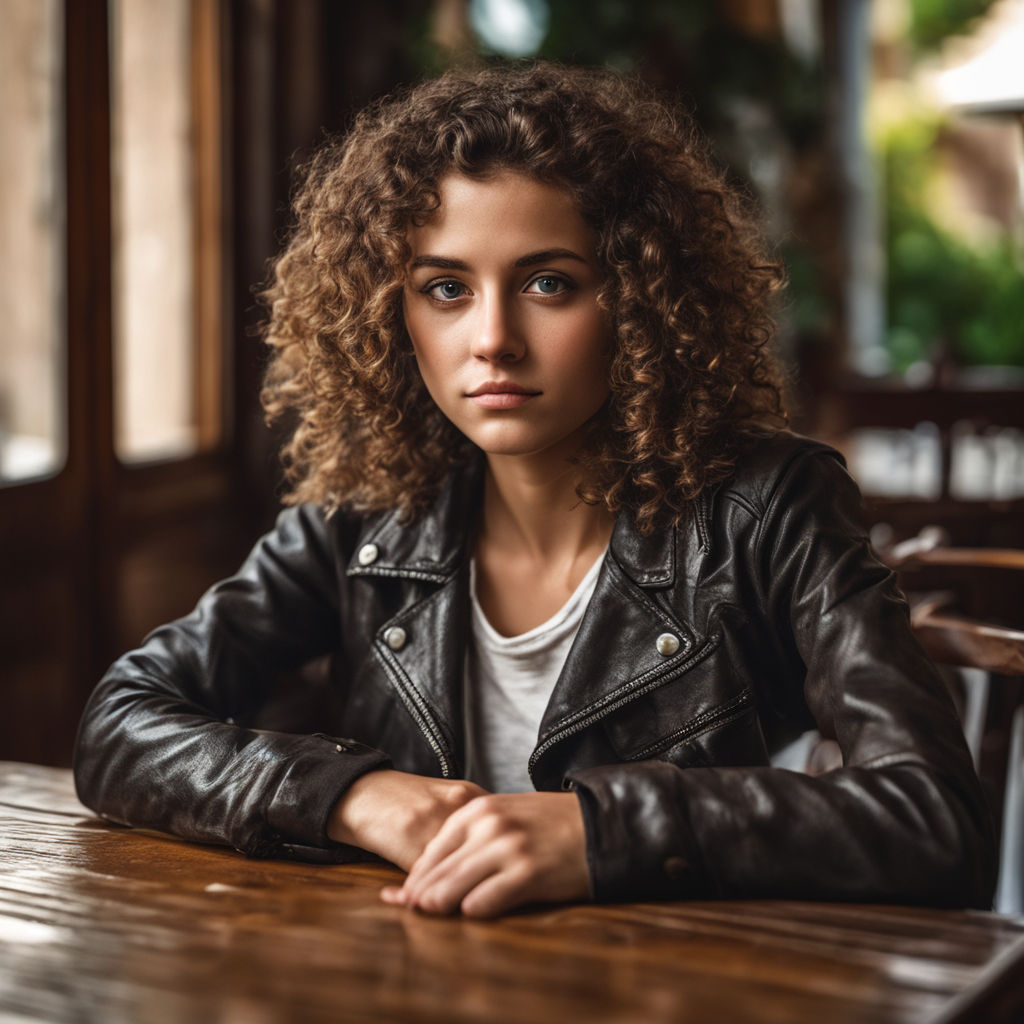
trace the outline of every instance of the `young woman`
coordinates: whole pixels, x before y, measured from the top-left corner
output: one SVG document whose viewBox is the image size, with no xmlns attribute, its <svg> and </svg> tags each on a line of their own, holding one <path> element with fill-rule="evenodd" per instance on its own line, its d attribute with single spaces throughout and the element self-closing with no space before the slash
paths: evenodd
<svg viewBox="0 0 1024 1024">
<path fill-rule="evenodd" d="M 448 74 L 364 111 L 348 135 L 315 158 L 296 200 L 297 225 L 267 293 L 272 358 L 263 399 L 270 415 L 295 419 L 285 453 L 291 504 L 236 576 L 212 588 L 191 615 L 161 629 L 111 667 L 86 709 L 74 760 L 80 798 L 107 819 L 235 846 L 248 854 L 338 861 L 376 854 L 409 872 L 383 899 L 426 911 L 492 915 L 531 901 L 745 896 L 989 905 L 994 844 L 952 702 L 914 640 L 891 574 L 872 557 L 858 520 L 859 496 L 835 451 L 785 432 L 768 305 L 780 274 L 762 255 L 738 200 L 711 165 L 687 118 L 617 73 L 538 66 Z M 256 730 L 261 708 L 283 688 L 301 686 L 294 669 L 329 654 L 335 713 L 307 719 L 305 733 Z M 843 765 L 817 777 L 772 765 L 781 749 L 812 728 L 839 745 Z"/>
</svg>

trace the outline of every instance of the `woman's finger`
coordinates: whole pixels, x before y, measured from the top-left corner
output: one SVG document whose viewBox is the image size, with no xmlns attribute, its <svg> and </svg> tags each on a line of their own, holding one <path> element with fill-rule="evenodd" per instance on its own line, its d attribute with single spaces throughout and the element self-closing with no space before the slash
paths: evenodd
<svg viewBox="0 0 1024 1024">
<path fill-rule="evenodd" d="M 427 844 L 420 855 L 412 865 L 402 887 L 404 899 L 408 902 L 410 895 L 420 888 L 424 880 L 448 857 L 461 847 L 466 842 L 466 826 L 459 820 L 452 820 L 457 817 L 455 813 L 444 823 L 439 831 Z"/>
<path fill-rule="evenodd" d="M 403 889 L 399 886 L 386 886 L 380 891 L 379 895 L 381 900 L 386 903 L 400 906 L 405 904 L 405 895 Z"/>
<path fill-rule="evenodd" d="M 474 837 L 477 844 L 500 832 L 501 819 L 498 809 L 502 805 L 494 796 L 485 796 L 477 799 L 452 813 L 426 847 L 411 868 L 403 886 L 407 901 L 421 890 L 425 882 L 439 865 L 461 848 L 468 845 Z"/>
<path fill-rule="evenodd" d="M 528 900 L 584 899 L 589 891 L 582 820 L 576 800 L 570 796 L 568 801 L 560 794 L 517 794 L 481 797 L 452 814 L 413 865 L 401 889 L 391 889 L 381 896 L 387 902 L 433 913 L 451 913 L 460 907 L 471 916 L 493 916 Z"/>
<path fill-rule="evenodd" d="M 460 904 L 461 912 L 467 916 L 479 918 L 488 918 L 497 916 L 507 911 L 536 899 L 537 895 L 534 889 L 537 880 L 534 872 L 525 870 L 519 865 L 497 872 L 484 879 L 464 896 Z"/>
<path fill-rule="evenodd" d="M 441 863 L 424 879 L 417 889 L 406 894 L 407 905 L 428 913 L 447 914 L 458 910 L 465 897 L 486 880 L 501 872 L 509 862 L 507 844 L 498 840 L 481 844 L 461 847 Z"/>
</svg>

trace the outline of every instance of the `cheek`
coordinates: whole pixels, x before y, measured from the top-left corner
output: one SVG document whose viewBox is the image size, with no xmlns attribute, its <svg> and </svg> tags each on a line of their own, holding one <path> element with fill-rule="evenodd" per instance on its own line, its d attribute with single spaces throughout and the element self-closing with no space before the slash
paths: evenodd
<svg viewBox="0 0 1024 1024">
<path fill-rule="evenodd" d="M 403 311 L 406 332 L 410 340 L 415 358 L 421 374 L 425 379 L 429 375 L 431 366 L 436 360 L 436 340 L 426 324 L 406 307 Z"/>
<path fill-rule="evenodd" d="M 421 374 L 425 377 L 444 373 L 448 364 L 444 345 L 439 343 L 438 338 L 422 332 L 416 334 L 410 333 L 413 345 L 413 351 Z"/>
<path fill-rule="evenodd" d="M 564 336 L 564 344 L 561 348 L 563 364 L 568 368 L 573 368 L 591 384 L 601 382 L 606 385 L 609 381 L 613 350 L 613 343 L 610 330 L 604 318 L 598 315 L 592 315 L 577 322 Z"/>
<path fill-rule="evenodd" d="M 438 397 L 435 384 L 438 374 L 430 360 L 429 353 L 414 341 L 413 348 L 417 368 L 420 377 L 426 387 L 428 392 L 436 401 Z"/>
<path fill-rule="evenodd" d="M 436 337 L 422 330 L 418 331 L 407 320 L 407 330 L 410 339 L 419 375 L 431 397 L 438 406 L 445 409 L 447 403 L 446 384 L 454 380 L 454 369 L 445 356 L 445 350 Z"/>
</svg>

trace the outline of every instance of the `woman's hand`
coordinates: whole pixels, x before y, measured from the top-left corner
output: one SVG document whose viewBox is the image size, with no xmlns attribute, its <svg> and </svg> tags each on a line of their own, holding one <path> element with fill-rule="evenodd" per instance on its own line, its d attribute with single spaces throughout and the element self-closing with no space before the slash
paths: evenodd
<svg viewBox="0 0 1024 1024">
<path fill-rule="evenodd" d="M 491 917 L 528 902 L 553 902 L 586 899 L 589 895 L 589 877 L 586 859 L 584 827 L 577 797 L 570 793 L 519 793 L 481 796 L 452 813 L 412 867 L 403 886 L 383 889 L 382 900 L 431 913 L 451 913 L 458 909 L 468 916 Z"/>
<path fill-rule="evenodd" d="M 328 835 L 332 840 L 357 846 L 380 856 L 408 871 L 420 856 L 428 842 L 435 837 L 451 814 L 487 792 L 469 781 L 437 779 L 391 770 L 376 770 L 358 778 L 333 808 L 328 823 Z"/>
</svg>

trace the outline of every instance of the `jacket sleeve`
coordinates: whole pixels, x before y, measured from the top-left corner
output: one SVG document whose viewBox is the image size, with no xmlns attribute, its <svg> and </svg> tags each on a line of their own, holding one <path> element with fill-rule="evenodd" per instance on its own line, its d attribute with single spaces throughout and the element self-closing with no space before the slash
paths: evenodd
<svg viewBox="0 0 1024 1024">
<path fill-rule="evenodd" d="M 364 772 L 389 764 L 387 755 L 346 739 L 255 730 L 239 726 L 263 702 L 282 673 L 337 648 L 339 631 L 336 551 L 321 510 L 311 505 L 283 511 L 274 530 L 259 541 L 238 574 L 208 590 L 190 615 L 153 632 L 140 647 L 115 661 L 90 698 L 81 721 L 74 757 L 74 773 L 79 799 L 102 816 L 117 823 L 168 831 L 193 840 L 231 845 L 250 855 L 335 860 L 358 856 L 352 849 L 331 843 L 326 834 L 327 815 L 343 791 Z"/>
<path fill-rule="evenodd" d="M 874 558 L 860 526 L 860 493 L 836 457 L 819 450 L 796 457 L 765 499 L 764 513 L 750 553 L 761 583 L 765 613 L 806 665 L 802 694 L 823 735 L 838 740 L 844 766 L 816 777 L 772 767 L 679 767 L 658 761 L 584 769 L 569 775 L 584 812 L 594 896 L 600 899 L 743 897 L 870 901 L 989 907 L 995 882 L 995 847 L 988 814 L 951 699 L 944 684 L 911 633 L 906 605 L 889 571 Z"/>
</svg>

